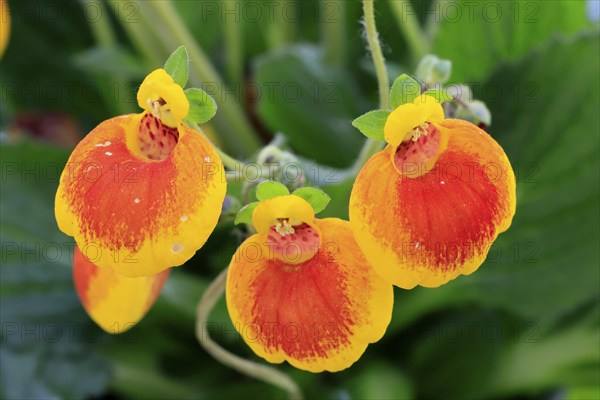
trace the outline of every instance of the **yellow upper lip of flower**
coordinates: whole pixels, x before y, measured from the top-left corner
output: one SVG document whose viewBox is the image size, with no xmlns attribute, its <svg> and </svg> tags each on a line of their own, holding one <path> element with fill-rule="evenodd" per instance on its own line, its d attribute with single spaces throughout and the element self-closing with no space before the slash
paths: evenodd
<svg viewBox="0 0 600 400">
<path fill-rule="evenodd" d="M 282 220 L 286 220 L 292 225 L 304 222 L 312 226 L 314 222 L 314 210 L 310 204 L 301 197 L 292 194 L 290 195 L 279 196 L 270 199 L 261 201 L 253 212 L 252 217 L 252 222 L 258 233 L 267 233 L 272 226 L 283 225 Z"/>
<path fill-rule="evenodd" d="M 386 121 L 384 128 L 384 137 L 387 143 L 391 145 L 394 149 L 404 141 L 412 139 L 412 134 L 413 130 L 427 122 L 437 124 L 444 120 L 444 113 L 442 107 L 434 97 L 426 95 L 420 95 L 415 98 L 412 103 L 408 103 L 401 105 L 391 112 Z"/>
<path fill-rule="evenodd" d="M 163 69 L 158 69 L 147 75 L 143 82 L 137 94 L 138 105 L 148 112 L 160 118 L 165 124 L 173 127 L 182 122 L 189 112 L 189 103 L 182 87 L 175 83 L 172 77 Z"/>
</svg>

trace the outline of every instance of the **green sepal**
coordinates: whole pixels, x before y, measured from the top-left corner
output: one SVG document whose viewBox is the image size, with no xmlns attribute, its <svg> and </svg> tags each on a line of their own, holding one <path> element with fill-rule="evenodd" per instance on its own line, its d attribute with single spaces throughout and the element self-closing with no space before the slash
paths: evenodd
<svg viewBox="0 0 600 400">
<path fill-rule="evenodd" d="M 187 83 L 189 74 L 189 58 L 187 50 L 184 46 L 180 46 L 170 55 L 166 62 L 164 66 L 164 70 L 172 77 L 175 83 L 184 88 Z"/>
<path fill-rule="evenodd" d="M 185 94 L 188 100 L 190 108 L 188 113 L 185 119 L 200 124 L 206 123 L 213 118 L 217 111 L 217 105 L 214 99 L 204 91 L 198 88 L 189 88 L 185 90 Z"/>
<path fill-rule="evenodd" d="M 251 225 L 253 224 L 252 217 L 254 211 L 257 206 L 258 206 L 259 202 L 252 202 L 243 207 L 237 214 L 234 222 L 236 225 L 242 223 L 250 224 Z"/>
<path fill-rule="evenodd" d="M 319 189 L 311 187 L 303 187 L 295 190 L 292 194 L 300 197 L 307 201 L 314 209 L 315 214 L 319 213 L 325 209 L 331 200 L 330 196 L 323 191 Z"/>
<path fill-rule="evenodd" d="M 395 109 L 402 104 L 411 103 L 415 98 L 421 94 L 421 86 L 418 81 L 406 74 L 401 74 L 394 82 L 390 92 L 390 102 L 392 109 Z"/>
<path fill-rule="evenodd" d="M 274 198 L 275 197 L 289 195 L 290 192 L 286 186 L 278 182 L 274 181 L 265 181 L 258 184 L 256 191 L 256 196 L 259 201 L 262 201 Z"/>
<path fill-rule="evenodd" d="M 375 110 L 364 114 L 352 121 L 352 125 L 360 131 L 365 136 L 371 139 L 382 141 L 384 140 L 384 127 L 387 119 L 391 112 L 386 110 Z"/>
<path fill-rule="evenodd" d="M 424 91 L 423 95 L 427 95 L 435 98 L 440 104 L 446 101 L 452 100 L 453 99 L 452 95 L 449 94 L 443 90 L 429 90 L 425 92 Z"/>
</svg>

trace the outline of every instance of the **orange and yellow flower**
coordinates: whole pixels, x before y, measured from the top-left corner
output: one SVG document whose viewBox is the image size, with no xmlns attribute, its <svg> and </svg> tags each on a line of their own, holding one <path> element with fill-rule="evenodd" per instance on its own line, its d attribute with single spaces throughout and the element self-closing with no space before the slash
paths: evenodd
<svg viewBox="0 0 600 400">
<path fill-rule="evenodd" d="M 364 352 L 369 343 L 374 343 L 382 337 L 390 321 L 393 302 L 393 286 L 380 278 L 370 267 L 355 241 L 348 222 L 333 218 L 315 219 L 313 207 L 304 199 L 293 194 L 277 196 L 260 202 L 252 212 L 252 221 L 257 231 L 238 248 L 230 264 L 227 280 L 226 296 L 229 313 L 235 327 L 256 354 L 272 363 L 288 362 L 298 368 L 314 372 L 343 370 L 355 362 Z"/>
<path fill-rule="evenodd" d="M 165 270 L 156 275 L 131 278 L 119 274 L 110 268 L 99 268 L 76 247 L 74 252 L 73 275 L 75 287 L 82 304 L 89 315 L 102 329 L 109 333 L 116 334 L 126 331 L 139 322 L 155 302 L 171 270 Z"/>
<path fill-rule="evenodd" d="M 111 268 L 119 274 L 129 277 L 152 276 L 171 267 L 183 264 L 203 245 L 217 224 L 226 190 L 223 166 L 214 148 L 202 135 L 184 125 L 183 121 L 189 110 L 189 103 L 183 90 L 164 69 L 158 69 L 146 77 L 139 90 L 137 99 L 144 112 L 134 115 L 124 115 L 104 121 L 85 137 L 74 150 L 62 175 L 56 196 L 55 211 L 59 228 L 66 234 L 74 237 L 79 247 L 84 249 L 91 245 L 98 250 L 94 263 L 100 268 Z"/>
<path fill-rule="evenodd" d="M 415 286 L 437 287 L 460 275 L 473 273 L 483 262 L 493 242 L 499 234 L 509 228 L 516 209 L 516 189 L 514 172 L 501 146 L 485 132 L 469 122 L 444 118 L 442 107 L 432 96 L 420 95 L 411 103 L 400 105 L 388 115 L 384 128 L 385 140 L 388 146 L 370 159 L 359 173 L 353 188 L 350 201 L 350 220 L 357 242 L 368 260 L 381 276 L 399 287 L 409 289 Z"/>
</svg>

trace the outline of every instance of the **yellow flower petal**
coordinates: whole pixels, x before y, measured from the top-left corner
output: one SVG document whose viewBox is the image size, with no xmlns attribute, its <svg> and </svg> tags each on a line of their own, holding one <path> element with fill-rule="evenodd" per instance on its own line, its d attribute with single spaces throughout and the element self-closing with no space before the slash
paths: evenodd
<svg viewBox="0 0 600 400">
<path fill-rule="evenodd" d="M 76 246 L 74 253 L 73 276 L 76 290 L 85 309 L 92 319 L 105 331 L 112 334 L 122 333 L 135 325 L 147 312 L 155 302 L 171 270 L 166 270 L 156 275 L 146 277 L 130 278 L 120 275 L 110 268 L 100 268 L 82 254 L 81 250 Z"/>
<path fill-rule="evenodd" d="M 444 115 L 442 107 L 435 98 L 427 95 L 420 95 L 414 99 L 412 103 L 403 104 L 397 108 L 389 115 L 384 128 L 384 135 L 386 142 L 395 148 L 403 141 L 409 139 L 412 130 L 427 122 L 434 123 L 438 123 L 444 120 Z"/>
<path fill-rule="evenodd" d="M 138 105 L 150 113 L 155 113 L 155 102 L 162 103 L 163 100 L 165 104 L 159 104 L 161 113 L 161 119 L 166 125 L 175 126 L 183 120 L 187 115 L 189 111 L 189 103 L 182 87 L 176 84 L 168 73 L 163 69 L 157 69 L 148 75 L 144 80 L 137 94 Z"/>
<path fill-rule="evenodd" d="M 289 219 L 293 226 L 302 222 L 312 225 L 314 218 L 314 210 L 310 204 L 305 200 L 298 196 L 292 195 L 285 196 L 280 196 L 267 200 L 261 201 L 254 211 L 252 217 L 253 225 L 259 233 L 265 233 L 281 219 Z"/>
</svg>

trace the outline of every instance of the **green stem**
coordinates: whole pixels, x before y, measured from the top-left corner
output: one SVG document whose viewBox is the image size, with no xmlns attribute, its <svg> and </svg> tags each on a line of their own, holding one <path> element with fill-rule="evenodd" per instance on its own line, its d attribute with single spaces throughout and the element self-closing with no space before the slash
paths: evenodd
<svg viewBox="0 0 600 400">
<path fill-rule="evenodd" d="M 276 386 L 286 391 L 290 399 L 295 400 L 300 400 L 303 398 L 301 390 L 293 380 L 287 375 L 272 367 L 247 360 L 242 358 L 227 351 L 213 340 L 209 335 L 207 328 L 207 322 L 211 311 L 217 302 L 224 294 L 228 269 L 224 269 L 208 287 L 205 291 L 197 307 L 196 316 L 196 336 L 198 341 L 205 350 L 214 358 L 223 364 L 232 368 L 246 375 L 271 384 Z"/>
<path fill-rule="evenodd" d="M 109 17 L 102 1 L 96 0 L 81 0 L 84 6 L 93 5 L 98 11 L 100 13 L 100 17 L 94 20 L 88 21 L 91 30 L 97 44 L 103 47 L 111 47 L 116 43 L 116 39 L 109 21 Z"/>
<path fill-rule="evenodd" d="M 390 109 L 389 94 L 390 86 L 384 58 L 379 41 L 379 35 L 376 27 L 374 13 L 374 0 L 363 0 L 364 21 L 367 38 L 367 40 L 377 75 L 379 91 L 379 107 L 382 109 Z"/>
<path fill-rule="evenodd" d="M 434 40 L 437 35 L 439 28 L 440 23 L 439 22 L 439 14 L 435 12 L 430 12 L 426 21 L 424 30 L 428 43 L 431 44 Z M 449 0 L 434 0 L 431 5 L 431 9 L 438 10 L 445 5 L 441 3 L 447 2 Z"/>
<path fill-rule="evenodd" d="M 232 171 L 237 171 L 244 167 L 245 163 L 230 156 L 222 150 L 213 144 L 213 147 L 219 156 L 225 167 Z M 199 132 L 201 134 L 210 142 L 210 138 L 204 134 L 201 128 L 197 123 L 193 122 L 187 121 L 187 125 Z"/>
<path fill-rule="evenodd" d="M 390 109 L 389 92 L 390 88 L 389 79 L 383 55 L 378 37 L 374 14 L 374 0 L 363 0 L 364 21 L 367 38 L 378 80 L 379 94 L 379 108 L 384 109 Z M 351 176 L 356 176 L 362 167 L 370 157 L 382 148 L 384 144 L 383 142 L 367 139 L 364 144 L 358 157 L 352 166 L 344 173 L 344 178 Z"/>
<path fill-rule="evenodd" d="M 273 13 L 274 20 L 267 25 L 267 38 L 270 49 L 275 50 L 280 48 L 293 41 L 295 26 L 286 18 L 295 18 L 294 12 L 298 9 L 288 6 L 293 3 L 293 0 L 281 0 L 274 3 L 275 7 Z"/>
<path fill-rule="evenodd" d="M 244 79 L 244 52 L 242 34 L 242 23 L 238 22 L 231 16 L 226 16 L 224 29 L 225 47 L 224 45 L 227 72 L 230 83 L 241 83 Z"/>
<path fill-rule="evenodd" d="M 156 43 L 159 43 L 154 31 L 147 23 L 146 19 L 138 16 L 136 21 L 127 21 L 122 16 L 123 10 L 132 4 L 130 0 L 116 0 L 108 2 L 121 25 L 133 45 L 144 58 L 147 63 L 152 66 L 160 65 L 161 61 L 163 57 L 156 48 Z"/>
<path fill-rule="evenodd" d="M 153 1 L 141 2 L 137 0 L 138 4 L 142 3 L 155 12 L 157 19 L 155 26 L 161 27 L 161 39 L 169 44 L 169 48 L 175 49 L 181 45 L 186 46 L 191 60 L 191 80 L 198 85 L 202 82 L 214 85 L 219 89 L 219 93 L 224 92 L 224 85 L 219 75 L 206 55 L 199 46 L 176 11 L 172 3 L 167 1 Z M 218 133 L 224 137 L 229 147 L 237 154 L 246 154 L 259 150 L 260 142 L 249 122 L 240 105 L 234 101 L 226 101 L 218 96 L 216 100 L 221 112 L 215 117 L 214 122 L 218 128 Z"/>
<path fill-rule="evenodd" d="M 409 0 L 395 0 L 389 2 L 397 22 L 398 27 L 402 32 L 405 38 L 413 56 L 417 61 L 419 60 L 429 53 L 430 45 L 425 34 L 421 28 L 415 12 Z"/>
<path fill-rule="evenodd" d="M 343 65 L 346 57 L 346 44 L 347 40 L 346 31 L 346 0 L 321 0 L 321 5 L 319 17 L 321 24 L 321 32 L 326 54 L 326 61 L 331 64 L 336 65 Z"/>
<path fill-rule="evenodd" d="M 117 46 L 117 40 L 114 34 L 110 21 L 110 17 L 102 1 L 96 0 L 81 0 L 83 6 L 93 6 L 98 12 L 99 18 L 93 19 L 89 17 L 88 24 L 98 47 L 106 49 L 113 48 Z M 127 114 L 133 111 L 131 105 L 121 101 L 115 101 L 112 95 L 103 91 L 101 95 L 111 115 L 120 115 Z M 105 74 L 94 74 L 98 83 L 105 87 L 115 84 L 123 86 L 126 83 L 119 74 L 115 74 L 109 77 Z"/>
</svg>

